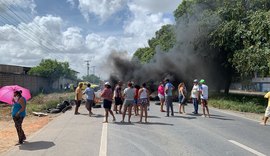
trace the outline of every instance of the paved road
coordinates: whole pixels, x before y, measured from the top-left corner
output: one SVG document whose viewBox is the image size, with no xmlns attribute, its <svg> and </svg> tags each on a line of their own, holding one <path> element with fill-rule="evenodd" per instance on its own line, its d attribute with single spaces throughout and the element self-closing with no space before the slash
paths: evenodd
<svg viewBox="0 0 270 156">
<path fill-rule="evenodd" d="M 3 155 L 8 156 L 61 156 L 127 156 L 125 155 L 134 156 L 142 155 L 151 156 L 217 156 L 235 156 L 270 155 L 270 126 L 261 126 L 257 122 L 226 114 L 219 111 L 211 110 L 212 118 L 205 118 L 201 116 L 196 116 L 191 114 L 181 115 L 176 112 L 174 117 L 165 117 L 165 113 L 159 112 L 159 106 L 152 104 L 149 112 L 150 116 L 149 120 L 149 124 L 143 124 L 135 123 L 139 120 L 138 117 L 132 117 L 132 124 L 120 123 L 121 115 L 116 115 L 117 120 L 115 123 L 111 122 L 108 124 L 102 124 L 103 118 L 103 109 L 94 109 L 95 117 L 89 117 L 83 106 L 80 110 L 82 114 L 77 116 L 73 115 L 73 111 L 69 111 L 56 118 L 41 130 L 29 138 L 27 143 L 15 147 Z M 188 105 L 186 112 L 192 112 L 192 105 Z M 174 106 L 178 106 L 175 102 Z"/>
</svg>

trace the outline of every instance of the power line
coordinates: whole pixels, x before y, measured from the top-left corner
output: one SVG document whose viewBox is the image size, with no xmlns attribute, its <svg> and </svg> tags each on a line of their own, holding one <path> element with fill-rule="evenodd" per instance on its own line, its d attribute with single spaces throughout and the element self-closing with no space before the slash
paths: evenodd
<svg viewBox="0 0 270 156">
<path fill-rule="evenodd" d="M 25 19 L 20 16 L 9 7 L 8 4 L 3 1 L 3 3 L 1 4 L 5 5 L 5 6 L 10 12 L 14 14 L 17 19 L 15 19 L 19 22 L 23 21 L 25 24 L 28 23 Z M 57 50 L 61 51 L 56 47 L 55 47 L 53 42 L 50 40 L 46 40 L 46 43 L 49 43 L 51 47 L 52 47 L 56 50 Z M 38 29 L 39 29 L 39 31 L 43 32 L 43 30 L 39 27 L 41 26 L 37 25 L 34 21 L 32 22 L 35 26 L 34 27 Z M 35 34 L 36 32 L 32 29 L 29 27 L 27 27 L 28 31 L 29 29 L 33 34 L 31 34 L 31 35 Z M 6 13 L 9 17 L 13 18 L 11 14 L 10 16 L 7 11 Z M 44 31 L 44 32 L 48 34 L 49 37 L 50 35 L 48 32 Z M 16 3 L 11 3 L 14 4 L 18 6 Z M 22 11 L 21 7 L 17 7 L 20 8 Z"/>
<path fill-rule="evenodd" d="M 47 52 L 50 55 L 54 54 L 54 55 L 57 59 L 61 59 L 60 54 L 51 53 L 53 49 L 49 48 L 48 46 L 44 45 L 42 41 L 45 41 L 43 40 L 38 38 L 34 35 L 29 32 L 27 32 L 27 31 L 23 29 L 19 29 L 19 30 L 14 28 L 13 26 L 12 29 L 13 29 L 17 32 L 18 32 L 19 35 L 25 39 L 31 40 L 33 42 L 39 47 L 45 51 L 43 52 Z M 12 22 L 15 21 L 15 22 L 19 23 L 23 23 L 20 20 L 13 18 L 11 15 L 7 14 L 9 16 L 7 17 L 3 15 L 3 14 L 0 14 L 0 17 L 6 21 L 6 22 L 7 23 L 1 22 L 5 24 L 10 23 L 12 25 L 17 25 Z M 11 18 L 13 21 L 10 20 L 8 17 L 12 17 Z M 29 30 L 31 30 L 30 27 Z M 33 33 L 33 30 L 32 31 Z"/>
</svg>

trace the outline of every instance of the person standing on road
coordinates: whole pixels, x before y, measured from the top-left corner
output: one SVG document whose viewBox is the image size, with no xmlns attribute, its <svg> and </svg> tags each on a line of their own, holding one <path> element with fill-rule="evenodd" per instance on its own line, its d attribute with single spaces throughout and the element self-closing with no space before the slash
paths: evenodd
<svg viewBox="0 0 270 156">
<path fill-rule="evenodd" d="M 126 113 L 127 109 L 128 111 L 128 122 L 131 123 L 130 118 L 131 118 L 131 114 L 133 103 L 134 105 L 135 90 L 132 86 L 132 83 L 130 82 L 128 82 L 128 86 L 129 87 L 125 88 L 124 93 L 124 108 L 122 116 L 122 121 L 120 122 L 124 122 Z"/>
<path fill-rule="evenodd" d="M 208 106 L 208 87 L 209 86 L 205 85 L 205 81 L 206 80 L 202 79 L 199 81 L 200 85 L 199 84 L 200 91 L 201 103 L 203 111 L 203 116 L 206 117 L 205 110 L 206 108 L 207 114 L 207 115 L 210 119 L 210 116 Z"/>
<path fill-rule="evenodd" d="M 184 107 L 187 101 L 187 91 L 184 83 L 180 83 L 178 86 L 179 100 L 179 112 L 180 114 L 185 113 L 185 109 Z"/>
<path fill-rule="evenodd" d="M 82 101 L 82 97 L 83 93 L 82 92 L 82 88 L 83 84 L 81 82 L 77 88 L 76 87 L 75 93 L 75 97 L 76 105 L 74 114 L 76 115 L 80 114 L 78 111 L 78 110 L 80 106 Z"/>
<path fill-rule="evenodd" d="M 169 109 L 171 108 L 171 116 L 174 116 L 173 103 L 173 95 L 172 91 L 173 91 L 175 87 L 171 84 L 169 79 L 166 79 L 165 90 L 165 101 L 166 105 L 167 117 L 169 116 L 169 111 L 170 113 Z"/>
<path fill-rule="evenodd" d="M 158 95 L 160 102 L 160 110 L 161 112 L 165 112 L 164 107 L 165 95 L 164 91 L 165 93 L 164 89 L 164 85 L 163 82 L 160 82 L 158 89 Z"/>
<path fill-rule="evenodd" d="M 138 104 L 139 92 L 140 86 L 138 85 L 136 85 L 134 86 L 135 90 L 134 103 L 134 110 L 135 116 L 138 116 L 139 112 L 138 111 Z"/>
<path fill-rule="evenodd" d="M 265 126 L 266 126 L 267 121 L 270 116 L 270 92 L 268 92 L 264 97 L 264 98 L 268 98 L 268 105 L 265 111 L 265 116 L 264 114 L 263 120 L 261 124 Z"/>
<path fill-rule="evenodd" d="M 114 104 L 114 110 L 116 113 L 117 115 L 118 113 L 118 105 L 119 107 L 119 112 L 121 115 L 122 111 L 121 112 L 122 108 L 123 102 L 122 90 L 122 86 L 123 84 L 120 80 L 115 88 L 114 93 L 115 106 Z"/>
<path fill-rule="evenodd" d="M 94 103 L 95 95 L 94 91 L 91 87 L 91 84 L 89 83 L 88 82 L 87 87 L 83 93 L 84 94 L 86 94 L 86 107 L 89 112 L 89 116 L 93 115 L 92 110 L 93 105 Z"/>
<path fill-rule="evenodd" d="M 108 123 L 108 114 L 109 116 L 108 112 L 109 113 L 113 116 L 113 121 L 115 121 L 116 120 L 112 110 L 111 109 L 113 97 L 113 92 L 112 90 L 109 82 L 106 82 L 104 86 L 105 86 L 105 87 L 102 92 L 101 95 L 102 98 L 104 98 L 103 102 L 103 106 L 105 110 L 105 121 L 102 123 Z"/>
<path fill-rule="evenodd" d="M 22 124 L 24 119 L 26 115 L 26 100 L 22 95 L 22 91 L 15 91 L 14 94 L 14 98 L 13 100 L 14 104 L 12 110 L 12 117 L 15 124 L 15 129 L 16 127 L 18 137 L 19 139 L 18 144 L 22 144 L 26 139 L 26 137 L 22 128 Z"/>
<path fill-rule="evenodd" d="M 150 98 L 148 89 L 146 87 L 146 83 L 144 83 L 143 82 L 142 87 L 139 91 L 139 98 L 138 102 L 140 107 L 140 121 L 138 122 L 142 123 L 143 112 L 145 113 L 144 118 L 145 116 L 145 123 L 147 123 L 148 114 L 147 109 L 148 106 L 150 101 L 149 97 Z"/>
<path fill-rule="evenodd" d="M 191 96 L 194 107 L 194 112 L 191 113 L 195 114 L 198 114 L 198 110 L 199 98 L 199 88 L 198 81 L 196 78 L 193 82 L 193 84 L 194 84 L 192 89 L 191 92 Z"/>
</svg>

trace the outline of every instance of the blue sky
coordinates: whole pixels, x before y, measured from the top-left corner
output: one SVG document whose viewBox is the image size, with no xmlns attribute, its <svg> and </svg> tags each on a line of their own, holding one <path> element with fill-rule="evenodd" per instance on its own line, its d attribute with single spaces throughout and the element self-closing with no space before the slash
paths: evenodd
<svg viewBox="0 0 270 156">
<path fill-rule="evenodd" d="M 137 48 L 143 47 L 147 45 L 147 40 L 154 36 L 154 34 L 163 24 L 174 24 L 173 12 L 181 2 L 181 0 L 170 0 L 169 2 L 165 0 L 2 0 L 0 3 L 0 32 L 5 32 L 0 34 L 0 55 L 5 57 L 0 58 L 0 64 L 8 64 L 26 66 L 37 66 L 42 58 L 56 59 L 60 61 L 68 61 L 73 69 L 79 72 L 81 76 L 86 74 L 86 64 L 82 63 L 90 58 L 91 64 L 97 66 L 98 74 L 106 78 L 111 70 L 103 66 L 106 62 L 106 59 L 113 50 L 122 53 L 129 59 Z"/>
</svg>

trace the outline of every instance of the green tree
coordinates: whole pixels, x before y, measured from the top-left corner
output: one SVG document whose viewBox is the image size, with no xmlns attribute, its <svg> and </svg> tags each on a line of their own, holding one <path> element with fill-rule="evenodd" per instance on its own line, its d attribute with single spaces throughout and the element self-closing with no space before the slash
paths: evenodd
<svg viewBox="0 0 270 156">
<path fill-rule="evenodd" d="M 67 62 L 59 62 L 55 60 L 47 59 L 42 59 L 39 65 L 35 67 L 31 68 L 31 69 L 29 72 L 30 75 L 33 75 L 45 77 L 49 78 L 52 81 L 54 81 L 60 78 L 61 77 L 63 77 L 71 79 L 75 79 L 77 78 L 76 73 L 75 71 L 69 68 L 69 63 Z"/>
<path fill-rule="evenodd" d="M 267 11 L 257 11 L 250 14 L 247 18 L 248 22 L 243 26 L 239 30 L 238 28 L 239 33 L 234 35 L 242 39 L 240 43 L 242 47 L 235 51 L 231 61 L 236 70 L 243 76 L 249 76 L 254 74 L 255 72 L 263 76 L 269 75 L 270 64 L 268 63 L 270 60 L 269 54 L 270 52 L 270 11 L 266 12 Z"/>
<path fill-rule="evenodd" d="M 135 53 L 134 52 L 134 57 L 137 57 L 141 62 L 145 63 L 150 61 L 154 56 L 155 55 L 157 46 L 159 46 L 160 50 L 163 52 L 167 52 L 175 45 L 176 39 L 175 33 L 174 30 L 174 26 L 169 24 L 163 26 L 157 31 L 156 31 L 155 35 L 156 36 L 149 40 L 148 39 L 148 43 L 149 47 L 141 48 L 137 49 Z"/>
<path fill-rule="evenodd" d="M 91 83 L 99 84 L 101 80 L 100 79 L 100 78 L 93 74 L 90 75 L 86 76 L 84 76 L 82 77 L 83 81 L 87 81 Z"/>
</svg>

